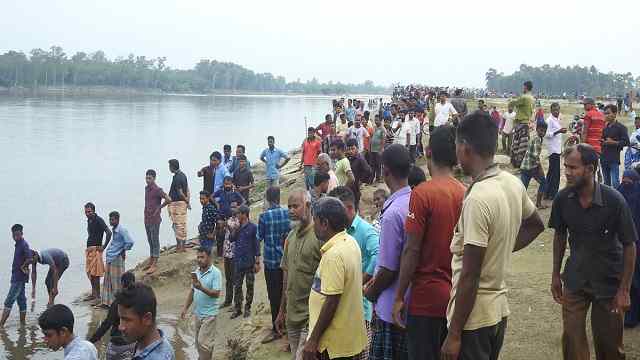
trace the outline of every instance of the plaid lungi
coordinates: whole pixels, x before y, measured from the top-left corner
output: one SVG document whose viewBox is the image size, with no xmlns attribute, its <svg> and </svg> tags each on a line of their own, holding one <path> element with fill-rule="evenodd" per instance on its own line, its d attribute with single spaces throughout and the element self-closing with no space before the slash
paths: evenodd
<svg viewBox="0 0 640 360">
<path fill-rule="evenodd" d="M 374 360 L 408 360 L 408 352 L 406 331 L 390 323 L 388 323 L 376 317 L 372 322 L 373 330 L 373 334 L 371 347 L 369 355 L 369 359 Z"/>
<path fill-rule="evenodd" d="M 85 251 L 85 270 L 88 275 L 95 277 L 103 277 L 105 270 L 104 265 L 102 257 L 102 248 L 98 246 L 88 247 Z"/>
<path fill-rule="evenodd" d="M 529 128 L 528 124 L 518 124 L 513 131 L 513 136 L 511 148 L 511 161 L 512 165 L 516 168 L 520 168 L 522 162 L 529 144 Z"/>
<path fill-rule="evenodd" d="M 116 293 L 121 290 L 121 276 L 125 271 L 125 267 L 124 260 L 121 256 L 117 256 L 111 263 L 106 265 L 106 269 L 104 277 L 102 290 L 101 295 L 102 304 L 111 305 L 115 298 Z"/>
<path fill-rule="evenodd" d="M 187 224 L 187 203 L 184 201 L 176 201 L 169 203 L 168 208 L 169 215 L 171 219 L 173 224 L 173 228 L 175 235 L 176 239 L 180 241 L 187 241 L 187 232 L 186 228 Z"/>
</svg>

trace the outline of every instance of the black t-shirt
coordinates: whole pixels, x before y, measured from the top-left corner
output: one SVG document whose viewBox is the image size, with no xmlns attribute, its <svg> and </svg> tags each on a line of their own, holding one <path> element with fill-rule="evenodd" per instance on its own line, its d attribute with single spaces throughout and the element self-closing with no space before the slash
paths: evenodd
<svg viewBox="0 0 640 360">
<path fill-rule="evenodd" d="M 96 246 L 102 246 L 103 235 L 109 231 L 108 227 L 104 220 L 96 214 L 91 217 L 87 219 L 87 230 L 88 232 L 87 247 Z"/>
<path fill-rule="evenodd" d="M 620 164 L 620 152 L 624 147 L 629 145 L 629 137 L 627 128 L 619 122 L 615 122 L 607 125 L 603 128 L 602 139 L 605 140 L 608 138 L 618 141 L 618 145 L 612 145 L 602 144 L 602 148 L 601 161 L 614 164 Z"/>
<path fill-rule="evenodd" d="M 182 197 L 181 197 L 179 193 L 180 188 L 186 197 L 188 190 L 188 184 L 186 175 L 181 171 L 179 170 L 174 174 L 170 188 L 169 196 L 172 201 L 184 201 Z"/>
</svg>

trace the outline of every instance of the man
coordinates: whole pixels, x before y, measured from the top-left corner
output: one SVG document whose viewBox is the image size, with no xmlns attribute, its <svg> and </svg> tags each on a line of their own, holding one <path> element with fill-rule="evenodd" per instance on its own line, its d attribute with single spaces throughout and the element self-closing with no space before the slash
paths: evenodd
<svg viewBox="0 0 640 360">
<path fill-rule="evenodd" d="M 321 172 L 316 174 L 314 178 L 314 188 L 309 191 L 312 206 L 321 198 L 325 196 L 328 192 L 330 178 L 328 174 Z"/>
<path fill-rule="evenodd" d="M 232 305 L 234 289 L 233 283 L 234 279 L 234 264 L 233 260 L 234 244 L 231 240 L 231 236 L 235 233 L 240 226 L 238 218 L 238 203 L 231 203 L 232 212 L 232 216 L 226 220 L 224 235 L 223 249 L 224 265 L 225 289 L 225 299 L 222 307 L 228 307 Z"/>
<path fill-rule="evenodd" d="M 133 359 L 138 360 L 175 360 L 175 353 L 169 341 L 164 337 L 164 333 L 157 327 L 156 319 L 157 311 L 157 304 L 155 295 L 152 288 L 147 285 L 141 283 L 137 283 L 132 286 L 124 289 L 116 295 L 120 320 L 119 330 L 123 332 L 127 339 L 132 340 L 136 343 Z"/>
<path fill-rule="evenodd" d="M 110 241 L 112 234 L 105 222 L 101 217 L 96 214 L 94 204 L 89 202 L 85 204 L 84 208 L 87 219 L 87 227 L 88 237 L 86 242 L 85 261 L 85 270 L 91 284 L 92 290 L 92 294 L 84 299 L 86 301 L 94 301 L 99 302 L 101 297 L 100 286 L 100 279 L 104 274 L 104 265 L 102 257 L 103 249 L 102 243 L 104 234 L 106 234 L 106 243 Z"/>
<path fill-rule="evenodd" d="M 211 263 L 211 248 L 199 247 L 197 253 L 197 258 L 198 269 L 191 275 L 192 286 L 181 314 L 181 319 L 185 318 L 189 308 L 193 302 L 193 314 L 195 318 L 195 332 L 194 336 L 199 360 L 212 360 L 216 334 L 216 321 L 219 308 L 219 298 L 221 294 L 221 281 L 222 275 L 219 269 Z"/>
<path fill-rule="evenodd" d="M 350 187 L 355 197 L 355 202 L 356 212 L 359 208 L 361 193 L 360 187 L 362 183 L 367 183 L 371 177 L 372 170 L 367 162 L 359 152 L 357 143 L 355 139 L 351 139 L 347 141 L 347 151 L 346 155 L 349 161 L 350 167 L 354 176 L 354 180 Z"/>
<path fill-rule="evenodd" d="M 106 253 L 105 259 L 106 264 L 105 275 L 103 281 L 103 287 L 101 295 L 102 302 L 100 306 L 106 308 L 110 306 L 115 298 L 115 295 L 121 288 L 120 278 L 125 271 L 125 264 L 126 252 L 132 249 L 134 242 L 128 231 L 120 222 L 120 214 L 116 211 L 112 211 L 109 215 L 109 221 L 112 228 L 113 236 L 110 243 L 108 239 L 104 246 Z"/>
<path fill-rule="evenodd" d="M 316 163 L 318 155 L 321 153 L 322 144 L 316 137 L 316 131 L 313 127 L 309 127 L 307 137 L 303 142 L 301 147 L 302 151 L 302 161 L 300 165 L 301 169 L 303 169 L 305 184 L 307 190 L 310 190 L 313 186 L 314 166 Z"/>
<path fill-rule="evenodd" d="M 350 138 L 356 140 L 357 149 L 359 153 L 363 153 L 365 150 L 365 138 L 369 138 L 369 134 L 366 128 L 362 126 L 362 120 L 359 114 L 358 117 L 354 123 L 354 126 L 348 130 L 345 138 L 345 142 L 349 142 Z"/>
<path fill-rule="evenodd" d="M 344 113 L 341 113 L 339 116 L 340 121 L 336 123 L 336 133 L 339 137 L 343 139 L 346 135 L 349 126 L 348 125 L 346 117 Z M 333 142 L 330 142 L 329 145 L 330 146 Z"/>
<path fill-rule="evenodd" d="M 386 130 L 379 115 L 377 113 L 374 118 L 375 118 L 375 127 L 373 133 L 371 137 L 370 146 L 370 161 L 373 174 L 374 178 L 373 180 L 377 182 L 381 182 L 381 154 L 384 149 L 385 145 L 385 140 L 387 135 Z"/>
<path fill-rule="evenodd" d="M 236 148 L 236 154 L 233 158 L 232 164 L 230 168 L 229 169 L 229 173 L 233 175 L 238 168 L 239 166 L 239 161 L 242 156 L 244 156 L 246 160 L 246 167 L 250 169 L 251 167 L 250 161 L 246 158 L 246 149 L 244 145 L 239 144 Z"/>
<path fill-rule="evenodd" d="M 255 274 L 259 272 L 260 268 L 260 245 L 257 236 L 257 226 L 249 221 L 250 208 L 245 205 L 238 207 L 238 218 L 240 225 L 238 229 L 232 235 L 231 239 L 234 244 L 233 263 L 234 261 L 234 298 L 235 304 L 233 313 L 231 319 L 236 318 L 242 314 L 242 304 L 243 300 L 242 285 L 246 277 L 246 301 L 244 309 L 244 318 L 250 317 L 254 291 Z"/>
<path fill-rule="evenodd" d="M 24 268 L 26 263 L 31 262 L 31 252 L 28 244 L 24 238 L 23 233 L 23 225 L 16 224 L 11 227 L 12 237 L 15 243 L 15 247 L 11 273 L 10 287 L 4 304 L 4 308 L 0 322 L 0 328 L 3 328 L 9 316 L 14 303 L 17 301 L 20 314 L 20 322 L 22 326 L 26 323 L 26 316 L 27 306 L 25 292 L 25 286 L 28 281 L 28 268 Z"/>
<path fill-rule="evenodd" d="M 555 301 L 562 305 L 563 325 L 562 347 L 564 360 L 590 360 L 589 348 L 585 326 L 587 311 L 591 307 L 592 328 L 596 359 L 625 359 L 623 347 L 623 317 L 630 304 L 630 289 L 635 263 L 637 234 L 631 212 L 622 195 L 613 189 L 594 180 L 599 155 L 591 145 L 581 144 L 566 150 L 564 159 L 567 187 L 559 192 L 554 201 L 548 226 L 555 230 L 553 250 L 553 263 L 551 289 Z M 566 251 L 567 233 L 571 251 L 562 272 L 562 261 Z"/>
<path fill-rule="evenodd" d="M 247 159 L 245 155 L 237 156 L 238 165 L 233 174 L 233 183 L 235 186 L 236 191 L 240 193 L 244 199 L 244 200 L 248 205 L 250 202 L 250 190 L 254 188 L 254 178 L 251 169 L 249 168 Z"/>
<path fill-rule="evenodd" d="M 322 359 L 356 359 L 366 347 L 366 335 L 362 303 L 362 270 L 360 250 L 357 243 L 345 230 L 348 225 L 346 210 L 338 199 L 327 197 L 319 201 L 313 212 L 314 233 L 321 246 L 321 258 L 313 280 L 309 297 L 309 328 L 310 334 L 304 346 L 303 360 Z"/>
<path fill-rule="evenodd" d="M 586 98 L 583 102 L 585 113 L 583 120 L 581 139 L 581 143 L 586 143 L 592 146 L 599 155 L 602 151 L 602 136 L 605 125 L 605 118 L 595 105 L 595 102 L 593 98 Z"/>
<path fill-rule="evenodd" d="M 409 149 L 412 161 L 414 164 L 417 154 L 417 150 L 418 138 L 420 135 L 420 124 L 416 117 L 414 111 L 409 111 L 408 114 L 407 119 L 405 122 L 411 129 L 411 134 L 409 140 Z"/>
<path fill-rule="evenodd" d="M 338 186 L 352 186 L 355 181 L 355 178 L 351 168 L 349 159 L 345 155 L 346 145 L 342 140 L 338 140 L 332 143 L 330 153 L 331 157 L 335 162 L 335 173 L 337 180 Z"/>
<path fill-rule="evenodd" d="M 44 311 L 38 318 L 38 324 L 44 334 L 44 339 L 49 349 L 56 351 L 63 347 L 64 351 L 64 360 L 98 360 L 97 350 L 94 345 L 87 341 L 74 335 L 73 331 L 74 325 L 74 317 L 72 312 L 67 306 L 60 304 L 56 304 Z"/>
<path fill-rule="evenodd" d="M 348 105 L 345 111 L 346 113 L 347 120 L 351 122 L 355 121 L 356 113 L 356 109 L 353 105 L 353 101 L 352 99 L 348 99 Z"/>
<path fill-rule="evenodd" d="M 508 155 L 510 155 L 512 144 L 512 134 L 514 125 L 514 121 L 516 114 L 512 105 L 508 105 L 507 112 L 503 113 L 503 118 L 504 120 L 500 128 L 502 143 L 503 152 Z"/>
<path fill-rule="evenodd" d="M 288 234 L 290 229 L 290 223 L 287 209 L 280 206 L 280 188 L 276 187 L 269 187 L 266 192 L 266 200 L 269 205 L 268 209 L 259 216 L 257 234 L 258 240 L 264 242 L 263 258 L 267 293 L 271 310 L 272 326 L 272 330 L 262 341 L 262 343 L 268 343 L 280 338 L 275 326 L 275 322 L 281 303 L 281 299 L 283 284 L 283 272 L 280 266 L 283 254 L 283 249 L 284 241 Z"/>
<path fill-rule="evenodd" d="M 476 111 L 464 119 L 457 128 L 456 143 L 456 153 L 458 161 L 466 175 L 471 176 L 473 180 L 465 195 L 462 210 L 450 248 L 452 255 L 452 290 L 447 311 L 448 333 L 441 350 L 441 359 L 446 360 L 489 360 L 498 358 L 503 341 L 509 313 L 505 280 L 512 252 L 518 251 L 527 246 L 545 229 L 542 221 L 518 178 L 500 169 L 493 162 L 497 144 L 497 129 L 490 116 Z"/>
<path fill-rule="evenodd" d="M 325 122 L 324 122 L 317 126 L 316 130 L 316 134 L 317 134 L 321 137 L 322 147 L 322 152 L 328 152 L 330 143 L 329 138 L 333 133 L 332 129 L 334 125 L 333 123 L 333 119 L 331 114 L 327 114 L 325 117 Z"/>
<path fill-rule="evenodd" d="M 145 192 L 145 198 L 144 221 L 147 238 L 150 249 L 150 256 L 143 269 L 149 275 L 154 273 L 157 269 L 157 263 L 159 256 L 160 249 L 159 236 L 159 230 L 161 222 L 161 209 L 165 207 L 171 202 L 171 198 L 156 184 L 156 171 L 150 168 L 146 173 L 145 179 L 146 183 Z"/>
<path fill-rule="evenodd" d="M 444 125 L 448 123 L 455 123 L 455 119 L 459 113 L 451 103 L 447 101 L 447 96 L 448 96 L 445 92 L 441 92 L 439 96 L 439 102 L 435 106 L 435 115 L 434 126 L 436 127 Z"/>
<path fill-rule="evenodd" d="M 169 171 L 174 174 L 170 188 L 169 195 L 171 201 L 168 206 L 168 212 L 173 224 L 173 228 L 176 239 L 176 252 L 184 252 L 187 238 L 187 210 L 191 210 L 190 201 L 190 194 L 186 175 L 180 169 L 178 159 L 171 159 L 169 162 Z M 213 154 L 211 160 L 213 164 Z"/>
<path fill-rule="evenodd" d="M 463 95 L 463 90 L 461 89 L 456 89 L 454 92 L 454 97 L 452 97 L 450 101 L 456 111 L 458 115 L 457 118 L 460 119 L 464 118 L 467 114 L 468 112 L 467 105 L 466 101 L 462 95 Z"/>
<path fill-rule="evenodd" d="M 283 151 L 275 147 L 275 139 L 272 135 L 267 137 L 268 143 L 268 148 L 263 151 L 259 159 L 266 164 L 266 173 L 267 187 L 275 186 L 279 186 L 280 169 L 286 165 L 290 161 L 290 157 Z M 282 158 L 285 161 L 281 162 Z"/>
<path fill-rule="evenodd" d="M 230 174 L 232 173 L 230 170 L 233 164 L 233 158 L 231 155 L 231 145 L 227 144 L 226 143 L 223 147 L 223 157 L 221 161 L 222 165 L 226 167 L 228 173 Z"/>
<path fill-rule="evenodd" d="M 531 139 L 520 168 L 520 176 L 526 191 L 532 178 L 536 180 L 539 184 L 539 185 L 536 197 L 536 207 L 539 209 L 545 209 L 548 207 L 543 204 L 543 198 L 546 188 L 546 180 L 541 160 L 541 155 L 543 139 L 547 132 L 547 123 L 543 120 L 536 123 L 536 136 Z"/>
<path fill-rule="evenodd" d="M 109 308 L 107 316 L 98 327 L 95 332 L 88 340 L 95 345 L 110 329 L 109 343 L 106 348 L 106 360 L 122 360 L 131 359 L 135 349 L 135 344 L 128 340 L 119 329 L 120 320 L 118 310 L 118 300 L 116 299 Z M 128 271 L 122 275 L 120 280 L 123 289 L 127 289 L 133 286 L 135 282 L 135 276 L 133 272 Z"/>
<path fill-rule="evenodd" d="M 276 329 L 281 336 L 286 323 L 287 336 L 291 350 L 292 360 L 302 360 L 302 351 L 308 335 L 309 311 L 309 290 L 312 285 L 314 276 L 321 258 L 320 243 L 315 236 L 313 229 L 311 200 L 307 192 L 301 189 L 290 192 L 288 203 L 288 213 L 292 228 L 286 239 L 281 264 L 284 282 L 281 304 L 276 321 Z"/>
<path fill-rule="evenodd" d="M 427 164 L 431 179 L 413 189 L 411 194 L 405 228 L 407 239 L 401 259 L 398 281 L 392 315 L 394 324 L 400 328 L 406 324 L 408 353 L 408 359 L 440 360 L 440 348 L 447 332 L 446 311 L 451 289 L 451 255 L 449 248 L 456 224 L 460 216 L 465 188 L 454 176 L 454 168 L 457 164 L 455 145 L 455 129 L 450 125 L 444 125 L 435 129 L 430 139 L 429 147 L 432 152 Z M 410 297 L 405 304 L 405 297 L 411 285 Z"/>
<path fill-rule="evenodd" d="M 519 168 L 521 164 L 529 142 L 529 123 L 532 118 L 535 102 L 531 92 L 534 86 L 530 80 L 523 83 L 523 94 L 508 104 L 516 110 L 516 115 L 514 121 L 514 128 L 512 137 L 511 156 L 511 162 L 514 168 Z"/>
<path fill-rule="evenodd" d="M 198 177 L 203 177 L 203 190 L 213 194 L 222 188 L 223 184 L 224 178 L 231 175 L 226 165 L 222 163 L 222 155 L 218 151 L 214 151 L 210 156 L 210 165 L 202 168 L 197 174 Z"/>
<path fill-rule="evenodd" d="M 486 106 L 485 100 L 481 99 L 479 100 L 478 101 L 478 111 L 479 111 L 485 114 L 489 115 L 489 113 L 487 105 Z"/>
<path fill-rule="evenodd" d="M 375 276 L 365 290 L 365 297 L 375 303 L 376 318 L 373 324 L 373 332 L 370 359 L 398 360 L 407 359 L 407 342 L 405 330 L 393 325 L 392 309 L 397 288 L 397 276 L 400 269 L 400 261 L 405 242 L 404 222 L 407 217 L 411 192 L 408 182 L 409 173 L 412 166 L 409 152 L 402 146 L 395 144 L 384 150 L 382 158 L 383 166 L 383 178 L 391 194 L 384 204 L 380 219 L 380 243 Z"/>
<path fill-rule="evenodd" d="M 217 228 L 216 235 L 217 235 L 216 239 L 217 253 L 218 257 L 222 256 L 224 245 L 225 234 L 224 229 L 226 220 L 232 216 L 231 204 L 235 203 L 239 206 L 245 203 L 243 197 L 238 192 L 234 191 L 232 180 L 232 178 L 227 177 L 224 182 L 224 187 L 213 195 L 213 200 L 214 204 L 218 210 Z"/>
<path fill-rule="evenodd" d="M 198 225 L 199 239 L 200 246 L 211 249 L 213 246 L 213 241 L 215 237 L 215 230 L 216 224 L 219 218 L 219 213 L 211 202 L 211 197 L 209 191 L 200 191 L 200 202 L 202 206 L 201 223 Z"/>
<path fill-rule="evenodd" d="M 363 286 L 369 282 L 373 277 L 376 266 L 376 259 L 378 255 L 380 238 L 378 232 L 368 223 L 357 214 L 356 200 L 354 194 L 349 188 L 343 187 L 337 187 L 328 195 L 340 200 L 345 208 L 347 213 L 348 225 L 346 232 L 355 239 L 359 246 L 361 254 L 362 264 L 362 274 Z M 371 344 L 372 303 L 367 299 L 363 297 L 363 306 L 365 325 L 367 330 L 368 344 Z M 368 359 L 369 346 L 364 351 L 363 358 Z"/>
<path fill-rule="evenodd" d="M 605 107 L 605 114 L 606 124 L 603 130 L 602 137 L 602 152 L 600 160 L 605 184 L 617 188 L 620 183 L 620 176 L 619 172 L 620 164 L 620 153 L 624 147 L 628 146 L 630 143 L 627 127 L 619 122 L 617 120 L 618 109 L 616 105 L 610 104 Z"/>
<path fill-rule="evenodd" d="M 329 176 L 328 191 L 330 191 L 338 186 L 338 180 L 335 173 L 331 168 L 332 162 L 330 155 L 326 153 L 322 153 L 318 155 L 316 163 L 316 173 L 324 173 Z"/>
<path fill-rule="evenodd" d="M 550 111 L 551 113 L 547 119 L 547 130 L 544 138 L 544 142 L 549 156 L 549 168 L 547 173 L 546 184 L 545 199 L 549 200 L 553 200 L 558 192 L 560 181 L 560 158 L 562 151 L 562 134 L 566 133 L 567 129 L 562 127 L 560 123 L 560 107 L 559 103 L 555 102 L 551 104 Z"/>
<path fill-rule="evenodd" d="M 59 281 L 64 273 L 69 268 L 69 259 L 67 254 L 62 250 L 55 248 L 50 248 L 39 251 L 32 250 L 31 255 L 32 270 L 31 274 L 32 284 L 32 299 L 35 300 L 36 296 L 37 268 L 37 263 L 49 265 L 49 269 L 45 280 L 48 296 L 47 308 L 54 304 L 55 299 L 59 292 Z"/>
</svg>

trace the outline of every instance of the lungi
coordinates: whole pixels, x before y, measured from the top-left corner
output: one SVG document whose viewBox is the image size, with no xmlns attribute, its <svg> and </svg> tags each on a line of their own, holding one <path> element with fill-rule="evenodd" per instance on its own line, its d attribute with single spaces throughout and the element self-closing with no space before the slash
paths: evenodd
<svg viewBox="0 0 640 360">
<path fill-rule="evenodd" d="M 111 263 L 106 265 L 106 271 L 104 277 L 102 290 L 101 295 L 102 304 L 111 305 L 114 299 L 117 292 L 121 290 L 121 275 L 125 272 L 125 268 L 124 259 L 120 256 L 116 256 Z"/>
<path fill-rule="evenodd" d="M 511 150 L 511 162 L 514 168 L 520 168 L 522 162 L 525 154 L 528 147 L 529 139 L 529 128 L 528 124 L 518 124 L 513 131 L 513 136 Z"/>
<path fill-rule="evenodd" d="M 102 248 L 97 246 L 88 247 L 85 251 L 85 269 L 86 273 L 90 276 L 97 277 L 103 277 L 105 270 L 104 265 L 102 257 Z"/>
<path fill-rule="evenodd" d="M 187 240 L 187 232 L 186 228 L 187 224 L 187 203 L 184 201 L 177 201 L 171 202 L 168 206 L 168 212 L 173 224 L 173 229 L 175 234 L 176 240 L 183 242 Z"/>
</svg>

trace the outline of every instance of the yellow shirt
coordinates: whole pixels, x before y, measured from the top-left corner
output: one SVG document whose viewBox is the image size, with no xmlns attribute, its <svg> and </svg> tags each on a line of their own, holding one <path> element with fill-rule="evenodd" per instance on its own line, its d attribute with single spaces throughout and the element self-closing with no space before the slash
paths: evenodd
<svg viewBox="0 0 640 360">
<path fill-rule="evenodd" d="M 468 244 L 486 248 L 485 256 L 483 261 L 476 300 L 472 311 L 463 330 L 474 330 L 495 325 L 508 315 L 507 288 L 505 281 L 514 245 L 522 221 L 532 215 L 536 209 L 519 179 L 508 173 L 493 167 L 478 178 L 470 187 L 463 202 L 463 209 L 450 248 L 453 255 L 452 262 L 452 290 L 447 312 L 448 321 L 451 322 L 456 302 L 456 292 L 462 268 L 464 245 Z"/>
<path fill-rule="evenodd" d="M 338 185 L 341 186 L 345 186 L 347 183 L 349 178 L 348 176 L 348 172 L 351 171 L 351 168 L 349 160 L 346 156 L 340 160 L 336 162 L 335 167 L 336 165 L 335 174 L 336 176 L 338 181 Z"/>
<path fill-rule="evenodd" d="M 309 300 L 309 336 L 315 327 L 327 295 L 340 295 L 340 301 L 330 325 L 321 337 L 319 344 L 319 352 L 327 351 L 330 358 L 354 356 L 362 352 L 367 344 L 367 335 L 365 329 L 363 307 L 361 253 L 357 241 L 343 231 L 337 234 L 322 246 L 321 250 L 322 256 L 312 284 Z"/>
</svg>

